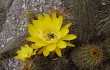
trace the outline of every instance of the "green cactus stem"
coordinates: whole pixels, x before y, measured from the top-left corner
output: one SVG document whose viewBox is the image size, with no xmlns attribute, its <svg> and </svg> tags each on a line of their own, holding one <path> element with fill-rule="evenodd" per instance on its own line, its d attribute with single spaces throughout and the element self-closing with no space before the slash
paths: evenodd
<svg viewBox="0 0 110 70">
<path fill-rule="evenodd" d="M 94 45 L 92 44 L 93 45 L 88 44 L 87 45 L 79 47 L 75 49 L 72 50 L 74 51 L 72 51 L 70 56 L 71 58 L 71 59 L 76 66 L 80 67 L 81 70 L 83 69 L 86 70 L 87 69 L 88 70 L 92 70 L 97 67 L 99 67 L 105 58 L 103 48 L 102 50 L 101 46 Z"/>
</svg>

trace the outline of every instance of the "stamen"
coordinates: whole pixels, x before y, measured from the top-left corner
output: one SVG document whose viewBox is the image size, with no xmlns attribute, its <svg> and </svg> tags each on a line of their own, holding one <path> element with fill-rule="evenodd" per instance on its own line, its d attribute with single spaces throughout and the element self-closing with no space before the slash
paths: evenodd
<svg viewBox="0 0 110 70">
<path fill-rule="evenodd" d="M 46 33 L 44 36 L 47 41 L 50 41 L 56 38 L 56 35 L 52 32 L 48 32 L 50 33 Z"/>
</svg>

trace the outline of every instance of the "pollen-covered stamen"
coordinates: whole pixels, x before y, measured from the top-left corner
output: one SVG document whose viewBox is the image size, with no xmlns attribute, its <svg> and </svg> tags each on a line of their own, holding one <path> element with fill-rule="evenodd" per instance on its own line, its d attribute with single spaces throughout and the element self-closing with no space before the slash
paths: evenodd
<svg viewBox="0 0 110 70">
<path fill-rule="evenodd" d="M 50 41 L 56 38 L 56 37 L 55 33 L 51 32 L 47 33 L 44 35 L 44 38 L 47 40 L 45 41 Z"/>
</svg>

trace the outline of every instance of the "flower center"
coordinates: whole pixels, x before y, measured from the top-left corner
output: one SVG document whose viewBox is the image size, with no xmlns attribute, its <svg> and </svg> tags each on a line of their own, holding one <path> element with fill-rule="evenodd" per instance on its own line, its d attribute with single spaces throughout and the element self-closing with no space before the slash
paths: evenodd
<svg viewBox="0 0 110 70">
<path fill-rule="evenodd" d="M 45 41 L 50 41 L 56 38 L 56 37 L 55 33 L 51 32 L 47 33 L 44 35 L 44 38 L 47 40 Z"/>
</svg>

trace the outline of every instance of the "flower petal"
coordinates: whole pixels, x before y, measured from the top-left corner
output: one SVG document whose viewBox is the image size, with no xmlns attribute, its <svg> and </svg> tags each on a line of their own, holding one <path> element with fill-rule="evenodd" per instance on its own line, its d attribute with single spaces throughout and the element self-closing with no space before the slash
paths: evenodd
<svg viewBox="0 0 110 70">
<path fill-rule="evenodd" d="M 71 25 L 73 23 L 70 23 L 66 24 L 66 25 L 61 28 L 63 29 L 68 29 Z"/>
<path fill-rule="evenodd" d="M 46 31 L 52 30 L 52 23 L 51 22 L 50 23 L 46 23 L 49 22 L 49 20 L 47 22 L 45 18 L 44 20 L 41 21 L 40 20 L 35 20 L 33 24 L 34 24 L 34 26 L 36 27 L 37 30 L 39 30 L 39 32 L 45 33 Z M 44 20 L 45 20 L 45 21 Z M 46 21 L 46 22 L 45 21 Z"/>
<path fill-rule="evenodd" d="M 65 37 L 69 32 L 69 29 L 62 29 L 61 31 L 60 29 L 61 34 L 61 38 Z"/>
<path fill-rule="evenodd" d="M 54 10 L 52 13 L 52 19 L 55 19 L 56 17 L 56 12 Z"/>
<path fill-rule="evenodd" d="M 38 49 L 44 46 L 37 46 L 36 43 L 34 45 L 33 43 L 30 47 L 34 49 Z"/>
<path fill-rule="evenodd" d="M 57 19 L 56 14 L 56 12 L 53 12 L 52 15 L 52 21 L 54 28 L 53 26 L 54 31 L 58 32 L 60 29 L 62 25 L 63 17 L 61 16 L 60 15 Z"/>
<path fill-rule="evenodd" d="M 45 24 L 49 25 L 53 24 L 51 22 L 51 19 L 49 15 L 47 14 L 45 14 L 44 17 Z"/>
<path fill-rule="evenodd" d="M 57 47 L 62 48 L 66 48 L 66 46 L 67 46 L 65 42 L 61 40 L 59 40 L 57 44 Z"/>
<path fill-rule="evenodd" d="M 44 50 L 43 54 L 45 57 L 49 55 L 50 52 L 46 50 Z"/>
<path fill-rule="evenodd" d="M 43 39 L 33 37 L 29 37 L 25 39 L 28 41 L 35 42 L 37 46 L 45 46 L 49 43 L 47 43 L 43 41 L 41 40 Z"/>
<path fill-rule="evenodd" d="M 45 47 L 43 47 L 39 50 L 38 50 L 37 54 L 40 54 L 44 51 Z"/>
<path fill-rule="evenodd" d="M 20 56 L 16 56 L 13 58 L 18 59 L 19 59 L 23 61 L 26 61 L 26 59 Z"/>
<path fill-rule="evenodd" d="M 47 47 L 45 47 L 43 51 L 43 54 L 45 57 L 49 55 L 50 51 L 47 50 Z"/>
<path fill-rule="evenodd" d="M 72 23 L 69 23 L 67 24 L 61 28 L 60 32 L 62 33 L 62 37 L 66 36 L 68 34 L 69 30 L 68 28 L 69 28 Z"/>
<path fill-rule="evenodd" d="M 29 34 L 32 36 L 37 36 L 38 30 L 31 24 L 27 24 Z"/>
<path fill-rule="evenodd" d="M 56 43 L 51 43 L 53 44 L 49 44 L 47 47 L 47 50 L 50 51 L 54 51 L 56 48 Z"/>
<path fill-rule="evenodd" d="M 64 42 L 68 45 L 67 46 L 71 47 L 75 47 L 75 45 L 71 43 L 67 42 Z"/>
<path fill-rule="evenodd" d="M 56 35 L 58 40 L 59 39 L 61 38 L 61 32 L 57 32 Z"/>
<path fill-rule="evenodd" d="M 33 51 L 33 55 L 35 55 L 38 50 L 38 49 L 34 50 Z"/>
<path fill-rule="evenodd" d="M 45 18 L 41 15 L 43 14 L 38 14 L 38 20 L 43 21 L 44 19 Z"/>
<path fill-rule="evenodd" d="M 60 30 L 61 26 L 60 22 L 58 18 L 54 19 L 52 19 L 53 29 L 56 33 L 57 32 Z"/>
<path fill-rule="evenodd" d="M 36 19 L 31 19 L 32 24 L 35 20 Z"/>
<path fill-rule="evenodd" d="M 61 16 L 58 17 L 60 26 L 62 26 L 63 21 L 63 17 Z"/>
<path fill-rule="evenodd" d="M 37 30 L 38 29 L 40 32 L 42 30 L 44 26 L 43 22 L 39 20 L 35 20 L 33 23 Z"/>
<path fill-rule="evenodd" d="M 58 56 L 62 56 L 61 50 L 57 47 L 55 50 L 55 52 L 56 52 Z"/>
<path fill-rule="evenodd" d="M 64 40 L 73 40 L 77 38 L 77 36 L 73 34 L 67 34 L 66 36 L 61 39 Z"/>
<path fill-rule="evenodd" d="M 27 41 L 36 42 L 36 38 L 32 37 L 27 37 L 26 39 Z"/>
</svg>

